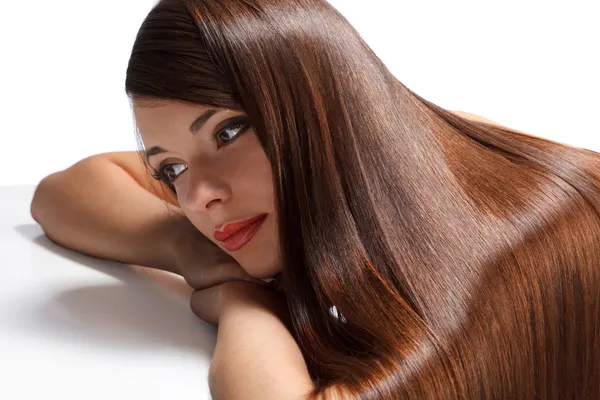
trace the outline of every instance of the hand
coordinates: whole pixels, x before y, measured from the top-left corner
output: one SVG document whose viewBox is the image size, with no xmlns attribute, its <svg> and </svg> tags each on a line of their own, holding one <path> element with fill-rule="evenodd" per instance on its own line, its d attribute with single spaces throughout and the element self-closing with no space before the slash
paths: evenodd
<svg viewBox="0 0 600 400">
<path fill-rule="evenodd" d="M 272 286 L 262 280 L 251 277 L 239 264 L 236 260 L 205 236 L 184 216 L 179 216 L 173 222 L 171 238 L 173 242 L 174 257 L 176 268 L 179 273 L 192 288 L 201 290 L 230 281 L 245 281 L 259 285 Z"/>
<path fill-rule="evenodd" d="M 230 281 L 201 290 L 195 290 L 192 294 L 190 300 L 190 306 L 195 315 L 207 322 L 218 325 L 220 319 L 225 312 L 230 312 L 237 307 L 262 307 L 276 313 L 282 320 L 287 321 L 287 305 L 285 301 L 285 297 L 268 288 L 248 282 L 242 281 Z"/>
</svg>

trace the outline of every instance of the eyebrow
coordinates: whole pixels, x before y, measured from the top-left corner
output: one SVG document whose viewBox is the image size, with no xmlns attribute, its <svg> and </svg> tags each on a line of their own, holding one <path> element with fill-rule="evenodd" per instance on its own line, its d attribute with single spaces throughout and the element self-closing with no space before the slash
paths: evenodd
<svg viewBox="0 0 600 400">
<path fill-rule="evenodd" d="M 194 135 L 202 128 L 202 127 L 212 116 L 218 112 L 218 110 L 214 109 L 210 109 L 206 111 L 201 115 L 191 124 L 189 129 L 193 136 Z"/>
<path fill-rule="evenodd" d="M 207 121 L 220 110 L 214 109 L 209 109 L 193 121 L 189 128 L 190 133 L 193 135 L 197 134 Z M 160 146 L 154 146 L 149 149 L 145 151 L 146 160 L 148 161 L 150 157 L 162 153 L 167 152 L 167 150 Z"/>
</svg>

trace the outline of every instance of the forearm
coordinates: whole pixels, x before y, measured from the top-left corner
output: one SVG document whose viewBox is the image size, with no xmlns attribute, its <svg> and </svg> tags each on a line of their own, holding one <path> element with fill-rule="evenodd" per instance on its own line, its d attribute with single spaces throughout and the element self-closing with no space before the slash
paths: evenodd
<svg viewBox="0 0 600 400">
<path fill-rule="evenodd" d="M 89 158 L 68 169 L 48 176 L 37 186 L 31 206 L 31 213 L 50 239 L 63 246 L 96 257 L 156 268 L 178 273 L 174 264 L 171 236 L 177 232 L 177 223 L 186 223 L 187 221 L 177 222 L 171 213 L 179 211 L 177 207 L 169 205 L 138 184 L 132 176 L 118 166 L 100 158 Z"/>
<path fill-rule="evenodd" d="M 215 400 L 256 399 L 304 399 L 313 387 L 305 361 L 298 345 L 294 339 L 284 321 L 289 321 L 285 316 L 284 304 L 276 303 L 281 301 L 278 295 L 261 288 L 263 294 L 258 301 L 238 302 L 223 313 L 219 321 L 216 348 L 210 365 L 209 382 L 212 396 Z"/>
</svg>

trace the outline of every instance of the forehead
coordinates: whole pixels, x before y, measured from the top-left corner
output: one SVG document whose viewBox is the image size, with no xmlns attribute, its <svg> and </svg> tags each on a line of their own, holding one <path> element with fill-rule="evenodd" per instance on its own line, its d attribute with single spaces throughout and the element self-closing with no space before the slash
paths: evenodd
<svg viewBox="0 0 600 400">
<path fill-rule="evenodd" d="M 138 130 L 143 139 L 154 137 L 162 132 L 172 132 L 183 129 L 187 129 L 194 120 L 207 111 L 214 109 L 203 105 L 187 103 L 171 100 L 134 100 L 132 103 L 133 113 Z"/>
<path fill-rule="evenodd" d="M 182 123 L 190 121 L 212 108 L 202 105 L 185 103 L 169 100 L 154 100 L 151 102 L 145 100 L 143 101 L 134 101 L 132 105 L 135 121 L 142 133 L 150 133 L 153 126 L 161 126 L 178 125 Z"/>
</svg>

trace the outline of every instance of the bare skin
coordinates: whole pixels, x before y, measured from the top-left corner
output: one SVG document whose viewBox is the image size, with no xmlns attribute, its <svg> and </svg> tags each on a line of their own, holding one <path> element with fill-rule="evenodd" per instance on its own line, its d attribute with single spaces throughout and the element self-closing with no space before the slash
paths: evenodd
<svg viewBox="0 0 600 400">
<path fill-rule="evenodd" d="M 144 115 L 144 144 L 167 146 L 168 151 L 152 157 L 152 168 L 159 168 L 163 162 L 186 164 L 188 174 L 177 178 L 177 197 L 164 184 L 152 179 L 140 161 L 138 152 L 119 152 L 100 154 L 81 161 L 69 168 L 46 177 L 37 187 L 31 206 L 32 215 L 52 240 L 66 247 L 98 257 L 165 270 L 182 275 L 191 286 L 197 289 L 192 296 L 190 305 L 194 313 L 207 321 L 219 324 L 217 344 L 209 372 L 209 383 L 213 397 L 228 398 L 243 393 L 248 398 L 301 398 L 312 386 L 302 353 L 286 325 L 286 308 L 273 292 L 231 280 L 252 280 L 277 272 L 276 227 L 265 227 L 262 238 L 254 243 L 254 248 L 239 254 L 230 254 L 215 242 L 210 230 L 225 217 L 247 216 L 248 212 L 272 212 L 272 191 L 269 185 L 268 167 L 249 134 L 237 143 L 252 160 L 233 158 L 231 153 L 217 153 L 204 138 L 195 148 L 183 131 L 186 124 L 173 118 L 173 109 L 167 107 L 164 114 Z M 245 180 L 236 181 L 227 170 L 215 168 L 220 164 L 234 169 L 239 161 L 260 167 L 253 170 L 240 169 Z M 166 130 L 154 130 L 160 125 L 157 116 L 167 125 L 172 124 L 182 134 L 175 138 L 163 135 Z M 492 121 L 469 113 L 454 112 L 466 118 L 498 125 Z M 340 399 L 345 397 L 335 388 L 327 393 L 330 399 Z M 193 109 L 175 109 L 179 116 L 191 117 Z M 204 127 L 213 130 L 225 120 L 220 117 Z"/>
<path fill-rule="evenodd" d="M 265 159 L 256 150 L 258 145 L 246 131 L 236 145 L 253 149 L 256 160 L 262 166 L 260 171 L 249 171 L 255 176 L 244 175 L 246 179 L 262 185 L 261 191 L 247 195 L 243 192 L 255 188 L 236 183 L 228 178 L 197 174 L 177 182 L 179 197 L 175 196 L 165 184 L 153 179 L 140 161 L 140 153 L 133 151 L 103 153 L 84 159 L 67 169 L 53 173 L 42 180 L 36 189 L 31 206 L 32 216 L 42 227 L 49 238 L 60 245 L 96 257 L 173 272 L 183 276 L 191 287 L 202 289 L 230 280 L 244 280 L 258 284 L 260 278 L 270 278 L 279 271 L 275 241 L 275 226 L 268 226 L 260 240 L 237 255 L 230 254 L 211 237 L 213 224 L 226 220 L 223 204 L 228 203 L 227 216 L 234 219 L 259 212 L 273 212 L 271 189 L 267 184 Z M 195 157 L 197 164 L 218 162 L 217 153 L 224 162 L 225 153 L 219 154 L 205 136 L 201 141 L 200 147 L 192 149 L 186 141 L 189 134 L 181 134 L 182 142 L 161 139 L 161 132 L 147 129 L 143 132 L 147 146 L 162 144 L 171 152 L 152 156 L 149 163 L 155 168 L 164 161 L 185 163 Z M 242 113 L 226 113 L 213 116 L 199 134 L 218 128 L 230 117 Z M 474 120 L 500 125 L 483 117 L 460 111 L 453 111 L 458 115 Z M 235 210 L 229 207 L 234 201 L 234 196 L 247 199 L 252 198 L 252 204 L 235 199 Z M 195 109 L 185 109 L 183 116 L 190 118 L 197 113 Z M 178 129 L 186 129 L 190 125 L 179 122 Z M 157 118 L 144 119 L 148 123 L 155 123 Z M 198 155 L 204 155 L 209 161 L 200 161 Z M 163 123 L 173 123 L 171 119 L 163 119 Z M 163 111 L 172 112 L 167 106 Z M 222 209 L 217 215 L 216 208 Z"/>
<path fill-rule="evenodd" d="M 154 171 L 162 172 L 161 178 L 175 188 L 179 205 L 183 213 L 202 234 L 238 262 L 249 275 L 255 278 L 270 278 L 281 271 L 274 192 L 271 165 L 245 113 L 232 110 L 211 110 L 205 106 L 164 100 L 154 101 L 150 106 L 133 102 L 136 124 L 148 156 L 148 161 Z M 239 248 L 232 248 L 218 239 L 215 230 L 229 223 L 255 217 L 266 215 L 266 220 L 247 244 Z M 202 126 L 197 122 L 199 117 L 205 122 Z"/>
<path fill-rule="evenodd" d="M 38 184 L 30 207 L 32 216 L 40 225 L 49 239 L 62 246 L 94 257 L 180 274 L 192 288 L 202 289 L 233 280 L 243 280 L 255 283 L 262 283 L 262 281 L 249 276 L 234 259 L 199 232 L 180 210 L 177 201 L 166 186 L 152 179 L 141 162 L 137 152 L 113 152 L 95 155 L 82 160 L 65 170 L 56 172 L 46 177 Z"/>
</svg>

